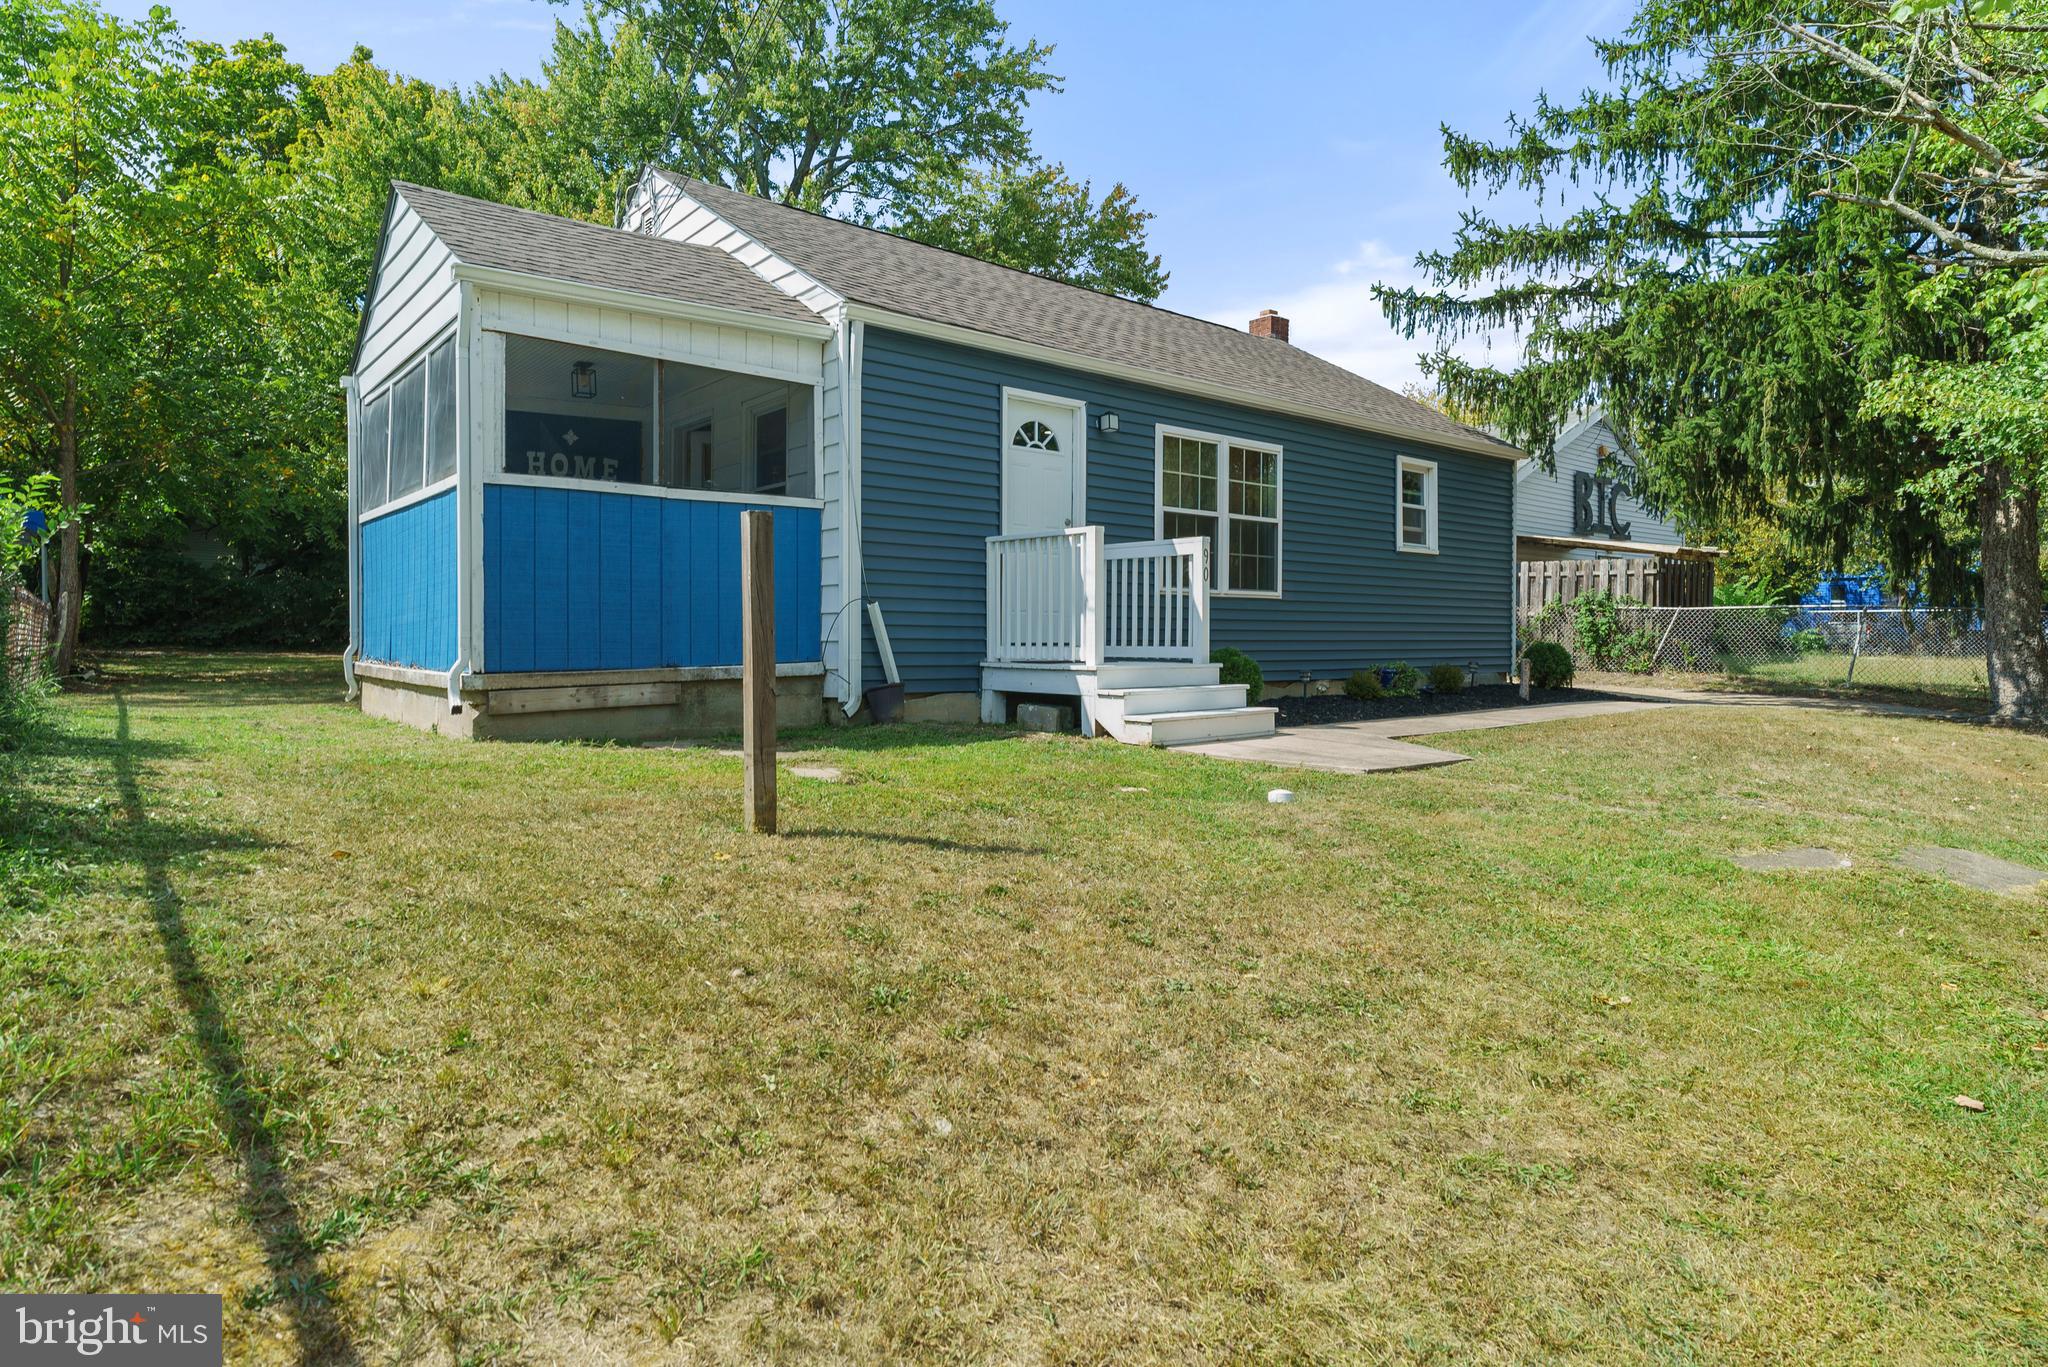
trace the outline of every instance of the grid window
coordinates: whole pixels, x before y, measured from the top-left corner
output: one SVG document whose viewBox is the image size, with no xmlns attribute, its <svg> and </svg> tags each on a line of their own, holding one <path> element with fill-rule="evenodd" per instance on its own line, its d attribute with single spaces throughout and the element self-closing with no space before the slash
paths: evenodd
<svg viewBox="0 0 2048 1367">
<path fill-rule="evenodd" d="M 1403 458 L 1398 468 L 1397 505 L 1397 548 L 1403 551 L 1427 553 L 1436 551 L 1437 523 L 1436 502 L 1437 472 L 1434 463 Z"/>
<path fill-rule="evenodd" d="M 1214 587 L 1223 592 L 1278 595 L 1281 583 L 1281 451 L 1222 438 L 1164 431 L 1159 434 L 1159 524 L 1162 537 L 1206 537 L 1211 545 Z"/>
</svg>

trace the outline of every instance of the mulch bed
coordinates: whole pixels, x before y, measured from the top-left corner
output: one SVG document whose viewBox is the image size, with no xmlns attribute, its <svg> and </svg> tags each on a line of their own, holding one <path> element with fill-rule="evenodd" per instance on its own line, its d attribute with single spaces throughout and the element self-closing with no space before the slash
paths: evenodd
<svg viewBox="0 0 2048 1367">
<path fill-rule="evenodd" d="M 1278 707 L 1277 723 L 1283 727 L 1402 718 L 1522 706 L 1516 685 L 1479 685 L 1455 694 L 1430 694 L 1365 701 L 1336 692 L 1324 695 L 1266 698 L 1265 705 Z M 1531 703 L 1588 702 L 1618 699 L 1624 696 L 1590 689 L 1570 688 L 1566 689 L 1531 689 Z"/>
</svg>

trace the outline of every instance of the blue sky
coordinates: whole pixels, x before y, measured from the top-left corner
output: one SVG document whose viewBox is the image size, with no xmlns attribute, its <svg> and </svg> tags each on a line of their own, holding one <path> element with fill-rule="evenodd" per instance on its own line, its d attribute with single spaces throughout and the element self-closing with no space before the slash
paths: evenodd
<svg viewBox="0 0 2048 1367">
<path fill-rule="evenodd" d="M 1034 102 L 1031 119 L 1039 149 L 1101 187 L 1122 179 L 1156 215 L 1150 238 L 1173 275 L 1164 305 L 1239 326 L 1264 306 L 1292 318 L 1294 342 L 1388 385 L 1413 379 L 1416 345 L 1393 336 L 1368 296 L 1373 280 L 1410 281 L 1415 252 L 1447 244 L 1463 202 L 1441 169 L 1440 123 L 1489 134 L 1542 90 L 1573 93 L 1599 77 L 1586 37 L 1615 33 L 1633 8 L 1623 0 L 1450 0 L 1434 5 L 1305 2 L 1141 4 L 1128 0 L 997 0 L 1015 33 L 1052 43 L 1066 91 Z M 268 29 L 306 65 L 325 70 L 362 42 L 387 66 L 443 83 L 472 83 L 502 69 L 536 74 L 561 8 L 532 0 L 383 0 L 260 6 L 216 0 L 172 0 L 172 11 L 193 36 L 225 40 Z M 148 0 L 115 0 L 116 11 L 142 13 Z"/>
</svg>

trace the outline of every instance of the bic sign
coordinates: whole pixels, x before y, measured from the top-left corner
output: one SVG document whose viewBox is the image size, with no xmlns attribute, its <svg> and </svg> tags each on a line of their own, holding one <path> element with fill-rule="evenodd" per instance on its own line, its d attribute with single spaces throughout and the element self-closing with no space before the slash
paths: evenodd
<svg viewBox="0 0 2048 1367">
<path fill-rule="evenodd" d="M 1582 536 L 1603 535 L 1624 540 L 1628 538 L 1632 523 L 1621 521 L 1617 503 L 1626 490 L 1626 485 L 1621 481 L 1599 478 L 1582 471 L 1573 474 L 1573 534 Z"/>
</svg>

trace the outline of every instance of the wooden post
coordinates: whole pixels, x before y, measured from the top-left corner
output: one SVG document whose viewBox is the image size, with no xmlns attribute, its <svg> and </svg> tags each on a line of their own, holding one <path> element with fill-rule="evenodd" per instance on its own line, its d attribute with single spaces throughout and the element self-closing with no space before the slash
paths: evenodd
<svg viewBox="0 0 2048 1367">
<path fill-rule="evenodd" d="M 777 828 L 776 771 L 776 708 L 773 513 L 764 509 L 742 512 L 743 665 L 743 743 L 744 799 L 749 829 L 757 834 L 774 834 Z"/>
</svg>

